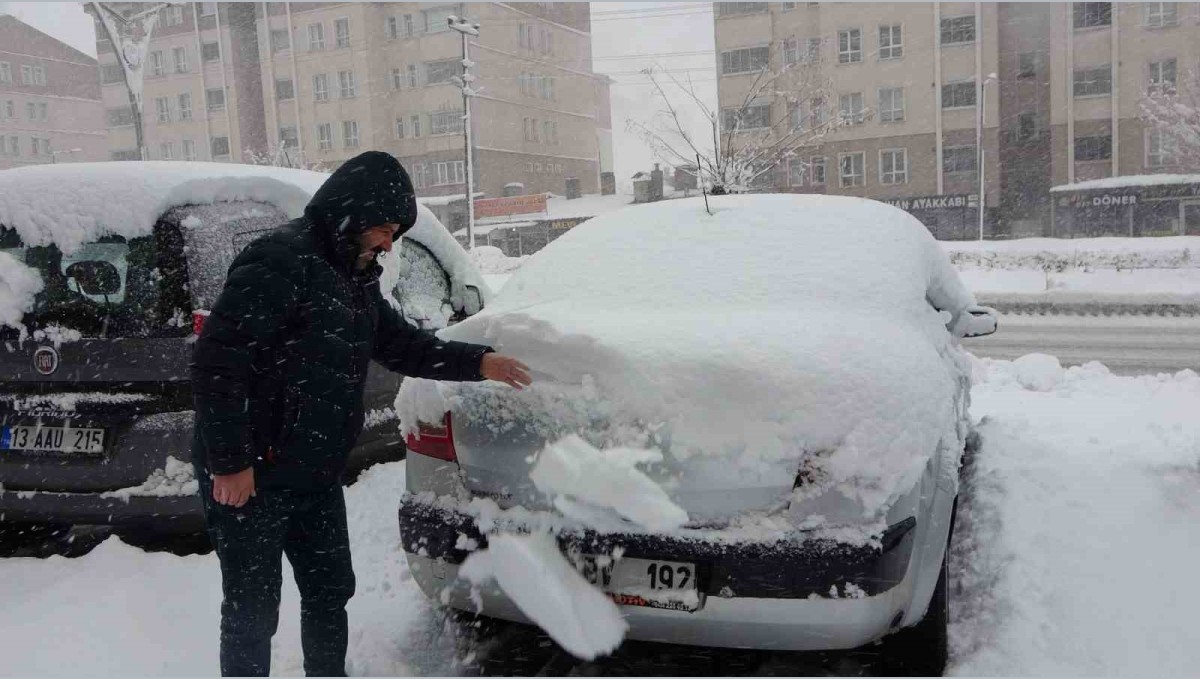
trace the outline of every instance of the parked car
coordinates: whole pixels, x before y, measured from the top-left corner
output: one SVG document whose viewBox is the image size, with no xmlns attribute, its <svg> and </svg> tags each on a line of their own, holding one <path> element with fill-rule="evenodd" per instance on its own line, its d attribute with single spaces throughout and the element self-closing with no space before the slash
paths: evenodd
<svg viewBox="0 0 1200 679">
<path fill-rule="evenodd" d="M 0 296 L 0 314 L 9 309 L 0 338 L 0 521 L 13 523 L 100 524 L 140 527 L 167 533 L 189 533 L 203 529 L 202 512 L 190 463 L 193 417 L 188 367 L 191 347 L 238 251 L 257 236 L 299 214 L 326 176 L 317 172 L 213 163 L 133 162 L 42 166 L 0 171 Z M 382 284 L 413 323 L 437 329 L 479 310 L 490 294 L 462 249 L 428 210 L 422 208 L 418 222 L 388 260 Z M 366 389 L 367 427 L 350 456 L 349 480 L 368 465 L 405 456 L 392 408 L 400 377 L 373 365 Z M 21 309 L 17 291 L 23 279 L 40 280 L 40 289 Z"/>
<path fill-rule="evenodd" d="M 845 197 L 757 195 L 684 199 L 625 209 L 585 222 L 531 258 L 482 314 L 442 333 L 458 340 L 492 339 L 537 371 L 534 385 L 522 393 L 489 384 L 439 385 L 440 401 L 416 380 L 403 385 L 400 400 L 408 436 L 407 492 L 398 511 L 402 542 L 414 579 L 430 598 L 463 610 L 518 622 L 531 620 L 499 586 L 475 587 L 457 577 L 460 565 L 496 531 L 523 533 L 551 528 L 564 554 L 620 605 L 632 639 L 708 646 L 788 650 L 851 649 L 894 635 L 921 673 L 940 673 L 946 657 L 947 549 L 957 498 L 959 464 L 971 430 L 968 416 L 970 361 L 957 339 L 995 332 L 995 311 L 977 306 L 936 242 L 913 216 L 881 203 Z M 618 459 L 633 459 L 691 519 L 678 530 L 651 529 L 608 507 L 547 491 L 533 472 L 543 452 L 571 434 Z"/>
</svg>

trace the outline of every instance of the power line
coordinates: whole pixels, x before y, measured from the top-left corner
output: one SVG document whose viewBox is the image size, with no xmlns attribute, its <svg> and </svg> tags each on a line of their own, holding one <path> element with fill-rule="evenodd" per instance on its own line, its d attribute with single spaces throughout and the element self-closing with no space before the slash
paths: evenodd
<svg viewBox="0 0 1200 679">
<path fill-rule="evenodd" d="M 699 51 L 677 52 L 667 52 L 651 54 L 635 54 L 604 56 L 593 56 L 593 61 L 608 60 L 625 60 L 673 57 L 686 57 L 707 55 L 715 58 L 716 54 L 715 50 L 697 50 Z"/>
<path fill-rule="evenodd" d="M 650 12 L 673 11 L 688 9 L 706 9 L 711 12 L 711 3 L 671 3 L 671 5 L 646 8 L 592 11 L 591 16 L 623 14 L 641 14 Z"/>
</svg>

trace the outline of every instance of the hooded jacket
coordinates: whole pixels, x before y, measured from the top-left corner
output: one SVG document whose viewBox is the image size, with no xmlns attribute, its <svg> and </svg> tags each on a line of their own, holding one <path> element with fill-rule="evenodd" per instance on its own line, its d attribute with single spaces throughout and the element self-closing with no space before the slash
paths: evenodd
<svg viewBox="0 0 1200 679">
<path fill-rule="evenodd" d="M 194 462 L 211 474 L 231 474 L 254 466 L 258 488 L 322 489 L 337 484 L 364 423 L 363 397 L 369 361 L 373 360 L 405 376 L 454 381 L 481 381 L 480 362 L 488 347 L 458 342 L 442 342 L 433 333 L 412 327 L 384 298 L 379 287 L 380 266 L 373 264 L 361 272 L 353 267 L 359 251 L 356 239 L 364 230 L 386 223 L 401 224 L 400 234 L 416 222 L 417 208 L 410 179 L 398 161 L 383 152 L 368 152 L 346 162 L 320 187 L 303 215 L 249 244 L 232 263 L 224 287 L 198 338 L 190 367 L 195 409 Z"/>
</svg>

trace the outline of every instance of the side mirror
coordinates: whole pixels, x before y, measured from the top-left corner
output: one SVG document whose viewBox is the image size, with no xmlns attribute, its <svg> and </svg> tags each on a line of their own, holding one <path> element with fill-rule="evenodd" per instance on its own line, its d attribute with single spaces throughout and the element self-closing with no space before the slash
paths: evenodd
<svg viewBox="0 0 1200 679">
<path fill-rule="evenodd" d="M 72 263 L 66 270 L 66 275 L 75 280 L 84 294 L 94 296 L 103 296 L 114 295 L 120 292 L 121 288 L 120 274 L 117 269 L 111 262 L 90 260 Z"/>
<path fill-rule="evenodd" d="M 463 303 L 463 312 L 466 317 L 472 316 L 480 312 L 483 308 L 483 301 L 481 292 L 478 287 L 471 285 L 466 285 Z"/>
<path fill-rule="evenodd" d="M 993 308 L 981 306 L 973 306 L 967 308 L 965 312 L 965 326 L 962 337 L 969 338 L 987 336 L 996 332 L 998 328 L 998 312 Z"/>
</svg>

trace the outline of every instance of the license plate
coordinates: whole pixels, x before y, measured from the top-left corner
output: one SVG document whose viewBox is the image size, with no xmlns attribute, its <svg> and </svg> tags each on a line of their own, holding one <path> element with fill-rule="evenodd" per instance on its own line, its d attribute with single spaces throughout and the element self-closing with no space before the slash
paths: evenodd
<svg viewBox="0 0 1200 679">
<path fill-rule="evenodd" d="M 105 433 L 103 429 L 95 428 L 56 427 L 50 426 L 0 426 L 0 450 L 21 450 L 96 454 L 103 453 Z"/>
<path fill-rule="evenodd" d="M 704 597 L 698 590 L 695 564 L 690 563 L 630 558 L 615 559 L 611 557 L 587 555 L 579 555 L 575 561 L 577 567 L 586 580 L 599 587 L 619 605 L 637 606 L 691 612 L 699 610 L 703 607 Z"/>
</svg>

